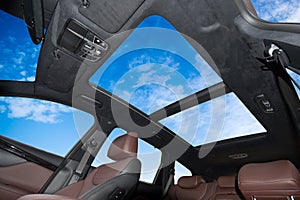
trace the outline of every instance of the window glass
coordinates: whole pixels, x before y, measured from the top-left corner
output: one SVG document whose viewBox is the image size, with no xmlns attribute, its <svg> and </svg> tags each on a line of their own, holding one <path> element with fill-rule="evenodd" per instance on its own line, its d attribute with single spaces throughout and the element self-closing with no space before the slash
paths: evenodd
<svg viewBox="0 0 300 200">
<path fill-rule="evenodd" d="M 254 6 L 256 10 L 259 17 L 264 20 L 272 22 L 295 22 L 299 23 L 300 21 L 300 0 L 252 0 Z"/>
<path fill-rule="evenodd" d="M 28 32 L 27 27 L 24 20 L 18 18 L 4 12 L 5 11 L 0 10 L 0 24 L 1 28 L 0 37 L 0 80 L 26 81 L 30 82 L 35 81 L 36 71 L 38 58 L 41 45 L 36 45 L 32 42 Z"/>
<path fill-rule="evenodd" d="M 296 81 L 296 83 L 300 85 L 300 76 L 294 72 L 288 69 L 287 70 L 287 71 L 294 81 Z M 300 98 L 300 91 L 298 87 L 293 83 L 295 89 L 299 98 Z"/>
<path fill-rule="evenodd" d="M 60 104 L 42 100 L 14 97 L 0 97 L 0 119 L 1 123 L 0 130 L 0 135 L 4 136 L 39 149 L 62 156 L 65 156 L 72 147 L 79 141 L 80 137 L 93 125 L 94 119 L 91 115 L 76 109 Z M 76 124 L 73 118 L 73 113 L 83 119 L 80 124 Z"/>
<path fill-rule="evenodd" d="M 160 166 L 161 160 L 161 151 L 155 148 L 151 145 L 140 139 L 138 139 L 138 153 L 137 157 L 141 162 L 142 166 L 141 171 L 140 181 L 151 183 L 154 181 L 157 172 Z M 108 148 L 109 148 L 111 143 L 118 137 L 127 133 L 122 129 L 116 128 L 111 133 L 106 140 L 98 153 L 93 163 L 92 162 L 92 166 L 96 167 L 100 165 L 109 163 L 114 162 L 114 161 L 107 157 Z"/>
<path fill-rule="evenodd" d="M 166 126 L 189 143 L 195 146 L 228 139 L 244 136 L 266 132 L 265 128 L 257 120 L 245 106 L 234 93 L 230 93 L 223 96 L 204 103 L 159 121 Z"/>
<path fill-rule="evenodd" d="M 178 183 L 178 179 L 183 176 L 192 176 L 192 175 L 191 171 L 184 166 L 180 163 L 177 161 L 175 161 L 175 169 L 174 184 L 177 184 Z"/>
<path fill-rule="evenodd" d="M 91 82 L 118 96 L 148 114 L 157 110 L 184 97 L 222 81 L 217 74 L 203 58 L 179 32 L 165 19 L 159 16 L 150 16 L 143 21 L 130 35 L 115 52 L 99 69 L 90 79 Z"/>
</svg>

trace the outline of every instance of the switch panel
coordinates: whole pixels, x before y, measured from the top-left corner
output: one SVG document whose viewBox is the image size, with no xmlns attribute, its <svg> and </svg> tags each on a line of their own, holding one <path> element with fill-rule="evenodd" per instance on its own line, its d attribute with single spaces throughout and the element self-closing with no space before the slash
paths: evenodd
<svg viewBox="0 0 300 200">
<path fill-rule="evenodd" d="M 58 44 L 64 49 L 75 54 L 79 57 L 83 59 L 95 62 L 101 59 L 108 49 L 108 44 L 98 36 L 78 22 L 74 20 L 69 20 L 69 21 L 65 27 L 65 28 L 60 37 L 59 40 Z"/>
<path fill-rule="evenodd" d="M 266 97 L 264 94 L 259 94 L 261 95 L 256 96 L 255 100 L 256 102 L 262 110 L 266 113 L 274 113 L 274 109 L 270 102 Z"/>
</svg>

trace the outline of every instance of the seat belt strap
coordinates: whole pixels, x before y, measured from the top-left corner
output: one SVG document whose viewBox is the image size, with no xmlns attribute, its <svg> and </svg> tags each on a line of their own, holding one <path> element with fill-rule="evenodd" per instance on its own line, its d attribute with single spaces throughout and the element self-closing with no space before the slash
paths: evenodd
<svg viewBox="0 0 300 200">
<path fill-rule="evenodd" d="M 71 180 L 69 181 L 68 185 L 70 185 L 79 181 L 79 180 L 86 165 L 91 154 L 89 151 L 90 150 L 86 150 L 81 160 L 72 176 Z"/>
<path fill-rule="evenodd" d="M 300 107 L 300 103 L 298 97 L 294 88 L 293 83 L 298 87 L 298 86 L 293 79 L 288 73 L 285 69 L 290 69 L 290 70 L 294 69 L 290 66 L 290 61 L 288 56 L 285 52 L 285 51 L 281 49 L 274 44 L 270 44 L 272 45 L 268 48 L 267 48 L 265 53 L 266 53 L 268 57 L 265 60 L 264 64 L 270 68 L 276 76 L 279 89 L 284 99 L 287 103 L 288 108 L 292 116 L 293 120 L 295 120 L 295 124 L 299 124 L 300 122 L 300 118 L 299 114 L 295 108 L 299 108 Z"/>
<path fill-rule="evenodd" d="M 82 176 L 82 174 L 86 166 L 91 155 L 95 155 L 98 150 L 97 146 L 99 146 L 98 143 L 95 138 L 97 137 L 93 137 L 92 139 L 85 143 L 86 144 L 82 147 L 84 148 L 85 146 L 86 148 L 85 152 L 79 163 L 68 184 L 69 185 L 70 185 L 79 181 Z M 100 133 L 96 131 L 94 135 L 94 136 L 98 136 L 96 135 Z"/>
<path fill-rule="evenodd" d="M 164 189 L 163 193 L 163 197 L 164 197 L 166 196 L 171 185 L 173 181 L 175 173 L 175 169 L 173 168 L 172 167 L 169 171 L 169 177 Z"/>
</svg>

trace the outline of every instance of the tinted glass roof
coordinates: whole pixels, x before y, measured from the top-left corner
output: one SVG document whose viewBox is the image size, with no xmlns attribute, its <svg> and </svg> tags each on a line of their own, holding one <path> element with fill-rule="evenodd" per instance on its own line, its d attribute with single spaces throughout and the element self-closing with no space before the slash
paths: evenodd
<svg viewBox="0 0 300 200">
<path fill-rule="evenodd" d="M 222 81 L 215 71 L 211 68 L 199 54 L 184 38 L 180 33 L 174 30 L 174 27 L 163 18 L 158 16 L 152 16 L 145 19 L 131 34 L 115 53 L 114 53 L 91 79 L 91 82 L 118 96 L 148 114 L 153 112 L 182 98 Z"/>
<path fill-rule="evenodd" d="M 234 93 L 230 93 L 194 107 L 162 120 L 160 122 L 176 133 L 186 141 L 194 146 L 220 141 L 228 139 L 266 132 L 265 128 L 261 125 L 258 121 L 244 105 Z"/>
</svg>

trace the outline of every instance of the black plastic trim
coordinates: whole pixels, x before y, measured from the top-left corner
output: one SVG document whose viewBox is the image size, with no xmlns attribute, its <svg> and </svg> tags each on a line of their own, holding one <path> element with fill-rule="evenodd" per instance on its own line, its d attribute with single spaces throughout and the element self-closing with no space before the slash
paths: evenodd
<svg viewBox="0 0 300 200">
<path fill-rule="evenodd" d="M 0 148 L 5 150 L 15 155 L 28 161 L 33 162 L 41 166 L 51 170 L 53 171 L 57 169 L 57 168 L 58 167 L 53 164 L 32 154 L 25 151 L 20 148 L 19 148 L 2 138 L 2 136 L 1 135 L 0 142 Z"/>
</svg>

